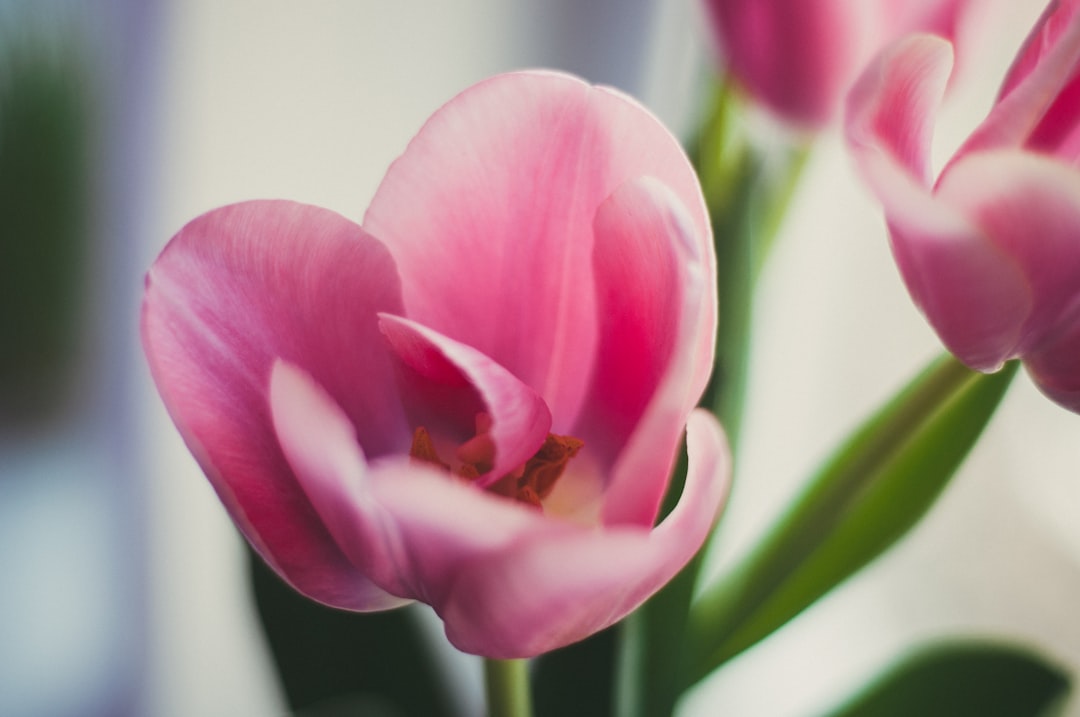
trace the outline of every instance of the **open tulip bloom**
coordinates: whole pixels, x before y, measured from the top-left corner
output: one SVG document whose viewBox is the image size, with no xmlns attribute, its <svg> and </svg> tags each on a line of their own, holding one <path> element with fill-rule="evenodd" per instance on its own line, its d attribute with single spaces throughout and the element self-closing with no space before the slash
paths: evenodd
<svg viewBox="0 0 1080 717">
<path fill-rule="evenodd" d="M 620 640 L 601 640 L 543 656 L 536 674 L 582 677 L 558 696 L 582 705 L 617 703 L 619 715 L 673 715 L 687 689 L 785 625 L 899 541 L 929 512 L 991 419 L 1021 363 L 1056 402 L 1080 412 L 1080 0 L 1052 2 L 1009 71 L 997 104 L 935 180 L 928 160 L 935 112 L 950 77 L 953 44 L 942 37 L 915 34 L 890 46 L 869 65 L 848 96 L 845 131 L 860 172 L 883 204 L 894 254 L 909 291 L 948 349 L 871 414 L 811 473 L 762 536 L 704 583 L 699 559 L 727 496 L 732 461 L 719 414 L 736 444 L 742 411 L 756 275 L 790 188 L 763 175 L 753 135 L 728 118 L 725 92 L 697 138 L 694 169 L 678 142 L 645 108 L 619 92 L 547 70 L 498 75 L 463 91 L 434 114 L 390 167 L 359 225 L 327 209 L 282 200 L 249 201 L 214 209 L 188 223 L 169 242 L 147 274 L 140 329 L 152 376 L 175 425 L 239 530 L 267 565 L 298 592 L 328 606 L 366 613 L 418 602 L 431 606 L 457 649 L 483 656 L 492 717 L 530 716 L 528 659 L 581 640 L 625 618 L 655 594 Z M 1020 647 L 953 640 L 915 652 L 830 716 L 995 714 L 1003 701 L 1034 715 L 1067 692 L 1069 679 L 1050 662 Z M 368 690 L 355 684 L 293 689 L 308 644 L 331 645 L 338 655 L 382 651 L 381 637 L 365 647 L 297 615 L 308 603 L 298 599 L 279 619 L 263 616 L 292 707 Z M 893 19 L 952 27 L 966 0 L 859 5 Z M 726 14 L 756 12 L 757 30 L 792 21 L 773 14 L 784 2 L 715 3 L 731 33 L 742 26 Z M 828 116 L 830 100 L 817 98 L 797 111 L 810 128 Z M 388 674 L 408 673 L 416 659 L 387 655 Z M 414 697 L 435 681 L 410 674 L 405 689 Z M 839 0 L 811 6 L 850 23 Z M 273 639 L 284 623 L 302 630 L 304 641 Z M 686 465 L 680 490 L 667 497 L 676 466 Z M 820 40 L 811 23 L 784 27 Z M 260 582 L 260 605 L 280 584 Z M 397 703 L 382 679 L 372 688 Z M 715 212 L 709 217 L 697 170 Z M 719 293 L 727 320 L 717 327 Z M 721 379 L 705 390 L 715 363 Z"/>
<path fill-rule="evenodd" d="M 882 54 L 866 71 L 848 99 L 847 138 L 861 172 L 883 204 L 896 260 L 911 294 L 950 351 L 974 370 L 993 371 L 1010 359 L 1020 358 L 1043 393 L 1069 409 L 1080 412 L 1080 173 L 1077 169 L 1080 145 L 1080 1 L 1064 0 L 1051 3 L 1015 60 L 991 112 L 934 181 L 929 161 L 934 115 L 950 71 L 952 55 L 949 43 L 937 37 L 917 36 L 901 41 Z"/>
<path fill-rule="evenodd" d="M 286 201 L 252 201 L 213 210 L 189 223 L 172 240 L 147 275 L 141 333 L 153 376 L 172 418 L 239 529 L 270 566 L 300 592 L 329 605 L 360 611 L 387 609 L 416 599 L 432 606 L 444 621 L 448 638 L 462 650 L 498 658 L 530 656 L 573 642 L 619 620 L 669 580 L 696 552 L 710 532 L 727 491 L 729 464 L 723 432 L 711 414 L 693 409 L 711 372 L 716 320 L 715 262 L 710 227 L 694 172 L 675 139 L 641 106 L 616 92 L 551 72 L 498 75 L 465 91 L 436 112 L 388 171 L 360 226 L 328 210 Z M 653 527 L 685 432 L 690 464 L 681 501 L 659 525 Z"/>
</svg>

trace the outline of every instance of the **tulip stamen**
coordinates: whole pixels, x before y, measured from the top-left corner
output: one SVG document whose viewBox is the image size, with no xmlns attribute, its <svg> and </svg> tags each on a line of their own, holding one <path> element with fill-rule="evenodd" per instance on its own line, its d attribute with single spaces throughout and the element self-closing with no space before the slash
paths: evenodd
<svg viewBox="0 0 1080 717">
<path fill-rule="evenodd" d="M 584 445 L 583 441 L 574 437 L 549 434 L 536 454 L 526 462 L 522 476 L 517 479 L 518 490 L 517 499 L 537 505 L 550 494 L 558 480 L 564 472 L 570 460 L 575 457 Z"/>
<path fill-rule="evenodd" d="M 433 440 L 425 427 L 419 425 L 414 432 L 409 454 L 416 461 L 436 466 L 468 480 L 474 480 L 481 475 L 476 465 L 463 462 L 456 469 L 452 469 L 450 465 L 441 460 L 435 448 Z"/>
<path fill-rule="evenodd" d="M 542 501 L 550 494 L 569 463 L 584 446 L 584 442 L 574 437 L 549 434 L 540 448 L 525 464 L 505 475 L 489 487 L 489 491 L 541 509 Z M 456 456 L 462 463 L 455 469 L 440 459 L 428 430 L 421 425 L 415 429 L 409 454 L 413 459 L 439 467 L 455 475 L 472 481 L 492 469 L 495 447 L 488 431 L 482 431 L 458 448 Z M 490 428 L 489 421 L 485 422 L 478 415 L 477 426 Z"/>
<path fill-rule="evenodd" d="M 439 458 L 432 439 L 427 429 L 422 426 L 419 426 L 415 429 L 409 453 L 410 457 L 415 459 L 420 462 L 437 466 L 449 471 L 451 467 Z"/>
</svg>

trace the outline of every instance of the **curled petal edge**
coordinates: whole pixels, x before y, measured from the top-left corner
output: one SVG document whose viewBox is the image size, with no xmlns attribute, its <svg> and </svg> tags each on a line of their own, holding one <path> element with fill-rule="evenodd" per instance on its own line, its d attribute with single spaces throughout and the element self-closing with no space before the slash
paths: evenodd
<svg viewBox="0 0 1080 717">
<path fill-rule="evenodd" d="M 608 475 L 601 520 L 606 525 L 625 523 L 652 527 L 672 470 L 686 418 L 703 391 L 712 366 L 716 327 L 715 277 L 710 247 L 705 247 L 679 197 L 663 183 L 651 177 L 641 177 L 625 183 L 602 204 L 596 215 L 596 262 L 631 263 L 655 251 L 663 255 L 653 260 L 652 274 L 660 272 L 662 263 L 668 263 L 675 289 L 662 289 L 672 295 L 654 299 L 668 304 L 661 322 L 674 324 L 660 375 L 629 436 L 621 437 L 623 445 Z M 642 317 L 649 312 L 627 300 L 621 288 L 598 301 L 601 309 L 609 313 L 628 313 Z M 609 361 L 619 360 L 620 337 L 601 335 L 600 359 L 608 343 L 612 344 Z M 623 277 L 597 268 L 596 275 L 617 283 Z M 627 253 L 626 246 L 634 246 L 634 251 Z M 618 386 L 615 392 L 630 390 Z M 604 371 L 602 360 L 597 370 Z"/>
<path fill-rule="evenodd" d="M 409 319 L 388 314 L 379 314 L 380 328 L 395 353 L 406 363 L 411 363 L 422 371 L 434 368 L 438 372 L 454 372 L 476 390 L 492 421 L 490 436 L 495 448 L 494 466 L 487 475 L 476 480 L 480 487 L 486 487 L 527 461 L 543 443 L 551 425 L 551 414 L 541 397 L 504 368 L 480 352 Z M 442 365 L 432 368 L 434 362 Z"/>
</svg>

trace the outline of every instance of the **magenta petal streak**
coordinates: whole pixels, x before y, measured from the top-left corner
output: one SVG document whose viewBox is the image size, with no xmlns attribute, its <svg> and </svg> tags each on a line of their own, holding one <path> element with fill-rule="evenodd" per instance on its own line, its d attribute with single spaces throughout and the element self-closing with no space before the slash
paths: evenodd
<svg viewBox="0 0 1080 717">
<path fill-rule="evenodd" d="M 992 371 L 1011 358 L 1023 359 L 1036 383 L 1051 398 L 1071 410 L 1080 411 L 1080 169 L 1080 1 L 1051 2 L 1012 66 L 996 105 L 935 180 L 928 169 L 931 132 L 952 56 L 947 41 L 932 36 L 912 36 L 887 49 L 869 66 L 849 96 L 846 134 L 858 167 L 883 204 L 896 260 L 911 294 L 948 348 L 975 370 Z"/>
<path fill-rule="evenodd" d="M 725 438 L 713 417 L 693 411 L 711 370 L 716 320 L 715 254 L 697 179 L 675 139 L 640 105 L 618 93 L 555 72 L 499 75 L 464 91 L 433 116 L 389 171 L 360 227 L 329 211 L 284 201 L 243 203 L 211 211 L 190 223 L 171 241 L 148 274 L 142 321 L 143 343 L 156 384 L 179 430 L 242 533 L 284 579 L 315 600 L 352 610 L 379 610 L 418 599 L 443 617 L 450 640 L 463 650 L 494 657 L 528 657 L 579 640 L 625 616 L 672 577 L 704 542 L 723 504 L 730 469 Z M 661 525 L 653 527 L 685 430 L 691 463 L 681 501 Z M 548 451 L 575 447 L 561 462 Z"/>
</svg>

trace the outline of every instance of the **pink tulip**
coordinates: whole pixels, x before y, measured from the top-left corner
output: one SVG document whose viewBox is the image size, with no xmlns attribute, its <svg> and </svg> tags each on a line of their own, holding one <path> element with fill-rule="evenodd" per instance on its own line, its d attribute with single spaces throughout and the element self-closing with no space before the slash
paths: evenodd
<svg viewBox="0 0 1080 717">
<path fill-rule="evenodd" d="M 954 39 L 969 0 L 706 0 L 707 9 L 726 68 L 754 98 L 781 118 L 804 129 L 817 130 L 829 122 L 838 112 L 844 95 L 866 62 L 880 49 L 896 38 L 915 31 L 935 32 Z"/>
<path fill-rule="evenodd" d="M 723 433 L 713 417 L 694 408 L 711 370 L 716 317 L 715 259 L 698 181 L 676 141 L 644 108 L 617 92 L 554 73 L 515 73 L 489 79 L 457 96 L 432 117 L 388 171 L 360 227 L 327 210 L 284 201 L 247 202 L 218 209 L 193 220 L 174 237 L 148 274 L 142 321 L 143 341 L 155 381 L 175 423 L 240 530 L 274 570 L 301 592 L 328 605 L 362 611 L 390 608 L 415 599 L 429 604 L 443 618 L 449 639 L 462 650 L 499 658 L 531 656 L 576 641 L 621 619 L 676 574 L 705 541 L 727 492 L 729 461 Z M 686 428 L 690 467 L 681 501 L 659 526 L 653 527 Z"/>
<path fill-rule="evenodd" d="M 1080 171 L 1080 0 L 1052 2 L 1011 67 L 995 106 L 934 182 L 929 161 L 934 114 L 951 68 L 951 47 L 941 39 L 919 35 L 902 41 L 881 55 L 860 80 L 849 99 L 847 138 L 861 172 L 884 205 L 896 260 L 912 296 L 948 348 L 971 368 L 990 372 L 1012 358 L 1022 358 L 1035 381 L 1049 397 L 1071 410 L 1080 411 Z"/>
</svg>

